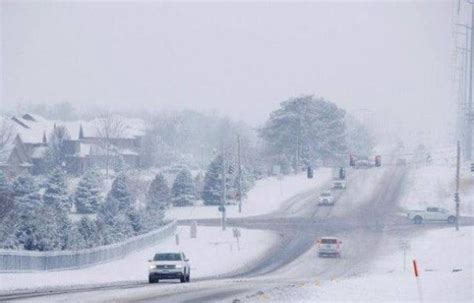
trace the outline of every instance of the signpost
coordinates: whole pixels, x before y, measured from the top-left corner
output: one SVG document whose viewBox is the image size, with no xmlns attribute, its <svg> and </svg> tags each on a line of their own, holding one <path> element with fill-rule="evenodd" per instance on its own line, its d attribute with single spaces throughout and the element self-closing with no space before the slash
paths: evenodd
<svg viewBox="0 0 474 303">
<path fill-rule="evenodd" d="M 410 243 L 406 240 L 400 240 L 399 245 L 400 249 L 402 249 L 404 254 L 403 267 L 404 271 L 406 271 L 406 253 L 410 248 Z"/>
<path fill-rule="evenodd" d="M 239 228 L 233 228 L 233 234 L 234 238 L 236 238 L 238 250 L 240 250 L 239 238 L 241 237 L 241 232 Z"/>
</svg>

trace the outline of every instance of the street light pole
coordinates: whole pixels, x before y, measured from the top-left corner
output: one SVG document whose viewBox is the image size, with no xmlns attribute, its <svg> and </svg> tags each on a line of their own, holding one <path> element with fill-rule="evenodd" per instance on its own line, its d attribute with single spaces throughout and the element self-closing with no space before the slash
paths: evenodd
<svg viewBox="0 0 474 303">
<path fill-rule="evenodd" d="M 473 127 L 473 121 L 471 121 L 472 113 L 472 91 L 473 87 L 472 80 L 473 82 L 472 74 L 473 70 L 472 69 L 472 63 L 474 59 L 474 32 L 473 28 L 474 22 L 474 3 L 470 2 L 471 6 L 471 34 L 470 49 L 469 72 L 469 92 L 468 107 L 467 122 L 468 126 L 467 143 L 467 151 L 466 158 L 468 161 L 472 160 L 472 141 L 473 131 L 472 133 Z"/>
</svg>

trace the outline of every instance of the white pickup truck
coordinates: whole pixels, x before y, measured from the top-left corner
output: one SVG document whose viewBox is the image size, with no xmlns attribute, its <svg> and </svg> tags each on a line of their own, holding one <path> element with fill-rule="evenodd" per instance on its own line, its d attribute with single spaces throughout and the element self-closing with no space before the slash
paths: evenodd
<svg viewBox="0 0 474 303">
<path fill-rule="evenodd" d="M 445 209 L 437 207 L 428 207 L 424 210 L 413 210 L 408 212 L 407 215 L 408 219 L 412 220 L 416 224 L 420 224 L 426 221 L 444 221 L 448 223 L 452 224 L 456 222 L 456 216 L 452 213 Z"/>
</svg>

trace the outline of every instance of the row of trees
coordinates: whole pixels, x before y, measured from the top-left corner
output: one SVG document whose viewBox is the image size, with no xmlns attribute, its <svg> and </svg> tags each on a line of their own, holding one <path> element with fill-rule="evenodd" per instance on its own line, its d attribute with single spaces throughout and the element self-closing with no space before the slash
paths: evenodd
<svg viewBox="0 0 474 303">
<path fill-rule="evenodd" d="M 31 176 L 27 175 L 17 177 L 11 184 L 7 182 L 2 171 L 0 169 L 0 193 L 2 209 L 0 219 L 0 244 L 1 248 L 33 250 L 43 251 L 87 248 L 115 243 L 136 235 L 155 229 L 164 223 L 164 205 L 158 201 L 156 195 L 150 195 L 145 207 L 138 208 L 132 197 L 128 177 L 124 174 L 117 175 L 103 203 L 97 199 L 97 187 L 88 185 L 94 183 L 98 176 L 93 172 L 87 174 L 81 181 L 75 196 L 76 205 L 84 205 L 89 211 L 92 207 L 97 209 L 96 218 L 82 217 L 79 222 L 73 222 L 70 217 L 71 203 L 68 194 L 65 173 L 58 169 L 54 169 L 49 175 L 46 183 L 42 191 Z"/>
</svg>

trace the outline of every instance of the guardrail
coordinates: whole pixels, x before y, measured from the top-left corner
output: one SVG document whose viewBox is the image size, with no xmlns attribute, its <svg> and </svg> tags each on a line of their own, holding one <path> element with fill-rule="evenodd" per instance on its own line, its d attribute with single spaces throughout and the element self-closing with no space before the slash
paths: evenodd
<svg viewBox="0 0 474 303">
<path fill-rule="evenodd" d="M 153 245 L 174 233 L 178 224 L 174 221 L 154 231 L 134 237 L 122 242 L 93 248 L 71 251 L 49 251 L 45 252 L 31 251 L 7 250 L 0 250 L 0 272 L 20 272 L 37 271 L 56 270 L 75 269 L 95 265 L 124 257 L 130 253 Z"/>
</svg>

